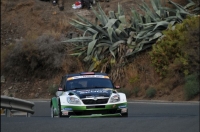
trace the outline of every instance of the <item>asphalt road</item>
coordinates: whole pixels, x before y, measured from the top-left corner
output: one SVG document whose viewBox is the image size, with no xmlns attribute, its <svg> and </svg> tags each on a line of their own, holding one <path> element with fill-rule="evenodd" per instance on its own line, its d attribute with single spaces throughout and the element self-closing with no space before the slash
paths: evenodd
<svg viewBox="0 0 200 132">
<path fill-rule="evenodd" d="M 37 101 L 34 106 L 35 114 L 30 117 L 25 117 L 24 115 L 18 116 L 9 117 L 1 116 L 1 132 L 200 132 L 199 125 L 199 103 L 191 103 L 193 102 L 185 103 L 180 103 L 158 102 L 131 102 L 128 104 L 129 112 L 129 117 L 127 118 L 111 117 L 113 118 L 50 118 L 50 109 L 49 102 L 45 101 L 41 102 Z"/>
</svg>

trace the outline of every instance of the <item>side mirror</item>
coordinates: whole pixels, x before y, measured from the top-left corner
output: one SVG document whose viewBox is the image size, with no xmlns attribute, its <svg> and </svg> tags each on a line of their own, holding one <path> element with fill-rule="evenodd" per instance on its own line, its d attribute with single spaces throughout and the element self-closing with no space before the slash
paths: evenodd
<svg viewBox="0 0 200 132">
<path fill-rule="evenodd" d="M 115 86 L 115 89 L 120 89 L 120 86 Z"/>
<path fill-rule="evenodd" d="M 59 87 L 57 91 L 63 91 L 65 90 L 61 87 Z"/>
</svg>

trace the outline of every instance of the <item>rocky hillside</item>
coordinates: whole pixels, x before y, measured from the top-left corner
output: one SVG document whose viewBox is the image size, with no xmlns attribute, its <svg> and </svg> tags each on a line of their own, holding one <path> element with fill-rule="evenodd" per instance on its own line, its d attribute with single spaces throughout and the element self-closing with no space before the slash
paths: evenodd
<svg viewBox="0 0 200 132">
<path fill-rule="evenodd" d="M 78 58 L 72 57 L 67 54 L 70 47 L 67 48 L 60 43 L 60 41 L 72 37 L 79 35 L 81 32 L 77 30 L 69 24 L 70 18 L 76 18 L 76 13 L 94 22 L 94 16 L 91 10 L 83 9 L 72 9 L 72 5 L 76 2 L 73 0 L 67 0 L 64 4 L 64 11 L 60 11 L 57 5 L 55 6 L 49 2 L 37 0 L 8 0 L 1 0 L 1 71 L 1 94 L 27 99 L 28 98 L 45 98 L 50 99 L 53 95 L 53 89 L 58 85 L 62 75 L 68 73 L 86 71 L 87 69 L 87 64 L 83 64 Z M 127 97 L 134 99 L 154 99 L 176 101 L 185 100 L 182 82 L 171 89 L 166 87 L 162 89 L 163 85 L 162 80 L 151 65 L 150 59 L 148 53 L 144 53 L 136 57 L 135 61 L 125 68 L 125 74 L 123 78 L 115 82 L 117 85 L 121 85 L 124 89 L 121 90 L 127 93 Z M 106 14 L 110 10 L 117 11 L 117 4 L 120 3 L 124 8 L 127 15 L 129 14 L 129 9 L 132 7 L 138 8 L 137 5 L 141 0 L 110 0 L 110 2 L 101 1 L 100 3 Z M 150 87 L 154 87 L 156 90 L 156 95 L 151 98 L 147 98 L 145 91 Z M 20 51 L 20 47 L 16 46 L 15 52 L 10 52 L 14 46 L 21 43 L 24 43 L 24 50 L 28 53 L 17 53 Z M 40 64 L 36 64 L 32 61 L 29 61 L 32 56 L 40 56 Z M 35 48 L 34 43 L 37 43 L 38 48 L 41 45 L 39 54 L 35 51 L 31 50 Z M 8 54 L 16 57 L 16 59 L 10 60 L 6 59 Z M 177 0 L 174 1 L 184 5 L 187 1 Z M 140 81 L 134 83 L 137 79 L 137 74 L 140 74 Z M 193 98 L 190 100 L 199 100 L 199 94 Z M 30 64 L 31 68 L 26 69 L 27 63 Z M 150 0 L 146 0 L 146 4 L 150 4 Z M 176 79 L 170 81 L 173 83 L 177 81 Z M 138 70 L 142 68 L 147 70 Z M 139 87 L 138 93 L 136 87 Z M 164 0 L 162 2 L 167 5 Z M 24 58 L 25 55 L 29 57 Z M 52 60 L 52 54 L 54 57 Z"/>
</svg>

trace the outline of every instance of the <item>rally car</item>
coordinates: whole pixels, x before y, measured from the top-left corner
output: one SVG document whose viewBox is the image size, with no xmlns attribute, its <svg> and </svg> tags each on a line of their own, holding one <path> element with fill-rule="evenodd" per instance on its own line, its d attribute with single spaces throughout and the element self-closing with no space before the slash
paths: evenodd
<svg viewBox="0 0 200 132">
<path fill-rule="evenodd" d="M 59 87 L 57 92 L 56 93 L 56 97 L 53 97 L 50 102 L 51 112 L 51 116 L 52 118 L 57 117 L 61 117 L 63 116 L 71 118 L 76 117 L 108 117 L 112 116 L 127 117 L 128 115 L 128 109 L 126 95 L 116 90 L 121 87 L 117 86 L 114 86 L 113 83 L 107 74 L 103 73 L 87 72 L 81 72 L 83 73 L 71 74 L 70 74 L 63 76 Z"/>
</svg>

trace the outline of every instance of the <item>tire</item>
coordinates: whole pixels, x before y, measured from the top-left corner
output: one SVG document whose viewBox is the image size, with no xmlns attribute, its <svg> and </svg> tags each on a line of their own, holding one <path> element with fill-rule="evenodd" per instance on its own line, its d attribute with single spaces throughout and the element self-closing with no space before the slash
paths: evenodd
<svg viewBox="0 0 200 132">
<path fill-rule="evenodd" d="M 122 115 L 121 113 L 122 117 L 128 117 L 128 109 L 126 113 L 122 113 Z"/>
<path fill-rule="evenodd" d="M 51 107 L 51 118 L 54 118 L 54 108 L 52 104 Z"/>
<path fill-rule="evenodd" d="M 59 105 L 58 103 L 59 109 L 58 117 L 62 117 L 61 107 L 60 100 L 59 101 Z"/>
<path fill-rule="evenodd" d="M 122 117 L 128 117 L 128 113 L 124 113 L 120 115 L 122 115 Z"/>
<path fill-rule="evenodd" d="M 54 108 L 52 104 L 51 107 L 51 118 L 54 118 L 55 117 L 54 112 Z M 59 109 L 58 118 L 62 117 L 61 109 L 60 100 L 59 102 L 58 106 L 59 104 Z"/>
</svg>

